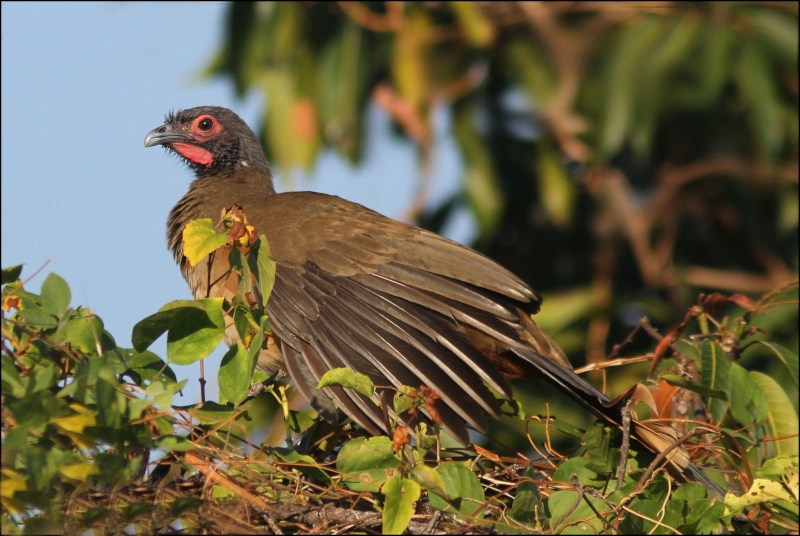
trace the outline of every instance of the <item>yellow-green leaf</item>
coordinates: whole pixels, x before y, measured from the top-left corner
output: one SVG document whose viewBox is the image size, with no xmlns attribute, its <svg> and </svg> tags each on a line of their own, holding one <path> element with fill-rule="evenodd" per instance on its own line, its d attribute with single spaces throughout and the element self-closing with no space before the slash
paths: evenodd
<svg viewBox="0 0 800 536">
<path fill-rule="evenodd" d="M 217 232 L 210 218 L 202 218 L 204 219 L 194 220 L 189 222 L 184 229 L 182 234 L 183 244 L 183 253 L 188 260 L 191 266 L 195 266 L 205 257 L 227 243 L 227 234 Z"/>
<path fill-rule="evenodd" d="M 325 373 L 319 381 L 318 388 L 333 386 L 338 386 L 352 389 L 371 398 L 374 392 L 374 387 L 370 378 L 363 374 L 357 373 L 351 369 L 342 367 L 333 369 Z"/>
<path fill-rule="evenodd" d="M 794 498 L 784 487 L 780 482 L 766 479 L 755 479 L 750 489 L 739 498 L 732 493 L 728 493 L 725 498 L 726 510 L 726 515 L 739 511 L 748 506 L 761 503 L 768 503 L 776 501 L 786 501 L 790 503 L 795 502 Z"/>
<path fill-rule="evenodd" d="M 800 444 L 798 440 L 798 416 L 791 401 L 782 388 L 770 377 L 760 372 L 750 371 L 750 376 L 761 389 L 766 396 L 768 408 L 767 424 L 771 437 L 785 437 L 786 439 L 770 442 L 775 446 L 778 455 L 797 455 Z"/>
<path fill-rule="evenodd" d="M 79 481 L 83 481 L 90 476 L 100 473 L 99 469 L 93 464 L 89 463 L 82 463 L 78 464 L 63 466 L 58 469 L 60 473 L 67 478 Z"/>
<path fill-rule="evenodd" d="M 477 47 L 484 48 L 492 43 L 494 36 L 493 27 L 480 11 L 479 4 L 475 2 L 456 1 L 450 3 L 452 9 L 460 23 L 466 34 L 467 38 L 471 44 Z"/>
<path fill-rule="evenodd" d="M 537 166 L 540 197 L 545 210 L 551 222 L 558 227 L 564 227 L 572 221 L 572 213 L 576 190 L 575 185 L 569 176 L 565 168 L 554 151 L 542 147 L 537 160 Z"/>
<path fill-rule="evenodd" d="M 420 486 L 414 481 L 396 476 L 388 478 L 381 490 L 386 497 L 382 517 L 382 534 L 400 534 L 405 531 L 414 513 L 414 504 L 420 497 Z"/>
<path fill-rule="evenodd" d="M 53 419 L 53 423 L 59 427 L 67 431 L 77 433 L 82 433 L 85 427 L 94 426 L 96 425 L 96 416 L 91 413 L 83 413 L 81 414 L 69 415 Z"/>
</svg>

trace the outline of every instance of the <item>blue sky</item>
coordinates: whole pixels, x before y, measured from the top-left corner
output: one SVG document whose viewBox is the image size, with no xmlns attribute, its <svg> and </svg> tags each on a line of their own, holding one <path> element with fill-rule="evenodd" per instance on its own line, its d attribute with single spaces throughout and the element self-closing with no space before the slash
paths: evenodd
<svg viewBox="0 0 800 536">
<path fill-rule="evenodd" d="M 254 127 L 268 104 L 259 93 L 237 102 L 231 85 L 225 80 L 201 80 L 199 73 L 221 41 L 225 3 L 13 3 L 3 2 L 2 8 L 2 131 L 1 220 L 2 267 L 24 263 L 23 280 L 51 258 L 48 267 L 28 285 L 35 293 L 49 271 L 65 277 L 72 290 L 72 306 L 83 305 L 94 309 L 121 346 L 129 346 L 132 326 L 171 300 L 190 298 L 188 289 L 165 246 L 165 222 L 169 210 L 185 192 L 192 176 L 181 164 L 158 149 L 143 148 L 145 133 L 160 125 L 167 110 L 218 104 L 232 109 Z M 402 217 L 411 201 L 417 175 L 416 155 L 413 146 L 388 135 L 388 118 L 381 111 L 371 110 L 368 119 L 365 163 L 354 169 L 332 152 L 321 155 L 312 174 L 294 182 L 294 188 L 336 194 L 392 217 Z M 447 123 L 444 110 L 437 113 L 437 142 L 430 202 L 435 204 L 458 188 L 461 168 L 452 138 L 443 130 Z M 459 241 L 468 241 L 473 231 L 468 214 L 459 213 L 445 234 Z M 176 368 L 179 377 L 197 378 L 198 366 Z M 207 392 L 216 399 L 216 377 L 211 373 Z M 192 403 L 198 392 L 192 386 L 180 404 Z M 163 339 L 152 348 L 165 357 Z M 278 177 L 278 191 L 287 189 Z M 214 355 L 217 361 L 224 352 L 219 348 Z"/>
</svg>

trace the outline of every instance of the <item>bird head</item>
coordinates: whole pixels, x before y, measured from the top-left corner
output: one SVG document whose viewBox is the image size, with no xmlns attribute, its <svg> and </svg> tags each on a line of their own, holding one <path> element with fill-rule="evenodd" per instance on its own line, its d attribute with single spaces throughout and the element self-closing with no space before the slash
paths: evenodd
<svg viewBox="0 0 800 536">
<path fill-rule="evenodd" d="M 256 136 L 243 120 L 230 110 L 219 107 L 204 106 L 169 113 L 166 117 L 163 125 L 154 129 L 148 133 L 144 141 L 145 148 L 160 145 L 165 147 L 178 155 L 193 169 L 198 177 L 236 167 L 265 168 L 269 166 Z"/>
</svg>

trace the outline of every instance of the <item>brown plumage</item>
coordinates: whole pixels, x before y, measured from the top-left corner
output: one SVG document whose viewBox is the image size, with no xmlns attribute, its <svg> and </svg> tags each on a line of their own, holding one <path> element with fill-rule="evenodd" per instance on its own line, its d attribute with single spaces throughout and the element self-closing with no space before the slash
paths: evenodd
<svg viewBox="0 0 800 536">
<path fill-rule="evenodd" d="M 331 368 L 347 366 L 370 377 L 375 385 L 428 385 L 441 395 L 437 408 L 446 430 L 465 445 L 470 441 L 465 424 L 486 433 L 485 413 L 499 419 L 500 407 L 487 385 L 508 399 L 514 396 L 506 378 L 544 378 L 597 416 L 619 424 L 620 409 L 606 406 L 610 399 L 573 373 L 563 352 L 531 319 L 542 301 L 528 285 L 490 259 L 466 247 L 422 229 L 394 221 L 364 207 L 334 196 L 309 192 L 275 193 L 269 166 L 255 135 L 237 115 L 221 107 L 199 107 L 168 115 L 164 124 L 147 135 L 145 146 L 163 145 L 181 156 L 196 175 L 188 192 L 171 211 L 167 224 L 168 243 L 195 297 L 233 297 L 239 290 L 235 274 L 219 279 L 230 267 L 223 255 L 214 258 L 210 276 L 206 261 L 186 270 L 182 252 L 182 230 L 189 221 L 203 217 L 218 221 L 222 208 L 240 204 L 250 223 L 266 236 L 277 265 L 275 285 L 267 305 L 273 332 L 279 342 L 261 353 L 258 366 L 271 372 L 284 367 L 299 390 L 326 419 L 336 423 L 339 409 L 372 434 L 386 432 L 381 410 L 357 392 L 339 388 L 316 389 L 320 377 Z M 658 453 L 673 441 L 668 429 L 635 423 L 631 433 L 650 450 Z M 681 448 L 673 451 L 671 471 L 683 480 L 695 480 L 710 484 Z M 225 335 L 229 345 L 238 337 L 232 325 Z M 220 280 L 210 288 L 207 282 Z"/>
</svg>

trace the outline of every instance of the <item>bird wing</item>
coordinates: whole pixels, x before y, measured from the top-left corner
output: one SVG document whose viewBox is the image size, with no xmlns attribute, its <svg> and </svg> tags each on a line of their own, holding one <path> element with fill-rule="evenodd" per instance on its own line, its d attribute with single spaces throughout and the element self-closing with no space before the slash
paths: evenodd
<svg viewBox="0 0 800 536">
<path fill-rule="evenodd" d="M 335 367 L 349 367 L 370 377 L 376 386 L 394 387 L 427 385 L 442 397 L 436 406 L 446 429 L 463 443 L 469 442 L 464 422 L 484 432 L 487 428 L 484 411 L 499 419 L 500 406 L 489 387 L 509 399 L 512 395 L 508 382 L 487 357 L 476 348 L 461 326 L 466 326 L 507 345 L 518 344 L 523 330 L 519 306 L 536 310 L 540 298 L 518 278 L 477 252 L 434 234 L 395 221 L 340 198 L 306 192 L 270 196 L 256 211 L 245 209 L 251 223 L 266 235 L 277 264 L 275 285 L 267 305 L 274 333 L 281 341 L 287 370 L 300 391 L 325 414 L 331 414 L 331 407 L 323 407 L 325 398 L 331 399 L 354 420 L 372 432 L 384 428 L 383 414 L 371 401 L 351 390 L 325 388 L 323 397 L 316 388 L 322 374 Z"/>
</svg>

